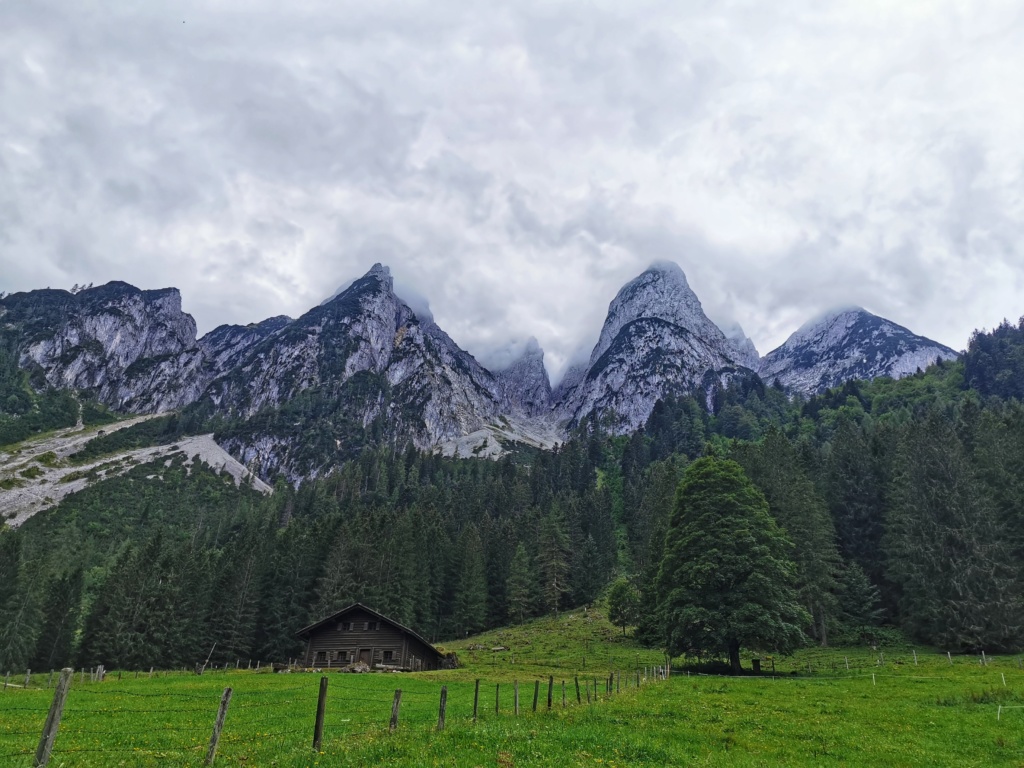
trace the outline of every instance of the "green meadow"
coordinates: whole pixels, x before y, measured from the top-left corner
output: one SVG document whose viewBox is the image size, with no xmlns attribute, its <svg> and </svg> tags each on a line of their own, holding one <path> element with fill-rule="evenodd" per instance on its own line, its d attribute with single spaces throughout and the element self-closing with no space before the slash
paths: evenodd
<svg viewBox="0 0 1024 768">
<path fill-rule="evenodd" d="M 422 674 L 330 674 L 322 749 L 315 753 L 311 746 L 320 677 L 317 672 L 219 671 L 203 674 L 110 672 L 101 684 L 75 676 L 50 766 L 202 766 L 223 688 L 234 690 L 214 765 L 255 766 L 706 766 L 1021 766 L 1024 762 L 1024 672 L 1015 658 L 952 657 L 919 648 L 806 649 L 786 658 L 761 657 L 766 674 L 733 678 L 707 675 L 678 664 L 670 680 L 656 680 L 650 671 L 665 660 L 658 652 L 638 647 L 594 611 L 570 613 L 448 644 L 460 656 L 460 669 Z M 35 675 L 26 690 L 22 672 L 0 696 L 0 766 L 29 766 L 52 695 L 46 675 Z M 395 689 L 403 690 L 398 730 L 390 734 L 388 726 Z M 440 686 L 447 686 L 446 728 L 437 732 Z M 547 708 L 548 678 L 553 678 L 552 709 Z M 610 692 L 604 687 L 612 670 L 619 672 Z M 539 682 L 537 713 L 533 712 L 534 693 Z M 580 704 L 576 700 L 575 680 L 581 683 Z M 472 716 L 478 681 L 477 720 Z M 513 711 L 518 686 L 519 714 Z"/>
</svg>

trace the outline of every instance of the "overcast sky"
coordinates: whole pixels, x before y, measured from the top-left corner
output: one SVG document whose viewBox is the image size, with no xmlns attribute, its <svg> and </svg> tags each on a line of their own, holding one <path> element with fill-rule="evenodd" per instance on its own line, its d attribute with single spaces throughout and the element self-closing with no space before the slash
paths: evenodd
<svg viewBox="0 0 1024 768">
<path fill-rule="evenodd" d="M 499 365 L 508 347 L 536 335 L 556 379 L 570 358 L 594 345 L 609 302 L 622 284 L 657 259 L 679 263 L 714 321 L 738 320 L 764 354 L 810 317 L 832 306 L 857 304 L 959 350 L 972 330 L 1024 315 L 1024 2 L 861 1 L 849 2 L 517 2 L 513 3 L 178 0 L 3 0 L 0 4 L 0 291 L 121 280 L 146 288 L 178 286 L 202 333 L 223 322 L 246 323 L 279 314 L 299 315 L 379 260 L 429 299 L 437 323 L 485 364 Z"/>
</svg>

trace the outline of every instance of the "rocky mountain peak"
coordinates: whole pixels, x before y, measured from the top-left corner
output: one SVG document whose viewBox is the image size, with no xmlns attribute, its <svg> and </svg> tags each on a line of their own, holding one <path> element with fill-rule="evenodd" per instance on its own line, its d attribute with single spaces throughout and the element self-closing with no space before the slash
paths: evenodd
<svg viewBox="0 0 1024 768">
<path fill-rule="evenodd" d="M 791 390 L 809 396 L 824 391 L 851 379 L 872 379 L 884 376 L 899 378 L 925 368 L 941 359 L 956 359 L 957 353 L 953 350 L 859 307 L 854 306 L 833 309 L 801 326 L 782 346 L 766 355 L 761 361 L 759 373 L 766 382 L 778 381 Z"/>
<path fill-rule="evenodd" d="M 503 407 L 512 412 L 527 416 L 534 416 L 546 413 L 550 409 L 552 388 L 544 363 L 544 353 L 536 339 L 532 336 L 527 342 L 520 356 L 507 367 L 494 373 L 498 385 Z"/>
<path fill-rule="evenodd" d="M 756 371 L 760 363 L 760 356 L 753 342 L 746 334 L 738 322 L 734 321 L 721 327 L 733 353 L 735 362 L 752 370 Z"/>
<path fill-rule="evenodd" d="M 682 269 L 673 262 L 656 262 L 640 275 L 623 286 L 611 303 L 599 340 L 591 355 L 590 364 L 595 364 L 611 345 L 618 334 L 629 323 L 642 319 L 655 319 L 670 323 L 715 343 L 725 344 L 725 337 L 721 330 L 705 315 L 700 301 L 690 287 Z"/>
</svg>

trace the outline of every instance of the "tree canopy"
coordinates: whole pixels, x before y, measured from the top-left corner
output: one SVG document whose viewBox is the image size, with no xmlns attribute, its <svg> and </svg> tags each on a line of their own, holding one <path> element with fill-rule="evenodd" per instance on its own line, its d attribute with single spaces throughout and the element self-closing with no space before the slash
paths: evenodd
<svg viewBox="0 0 1024 768">
<path fill-rule="evenodd" d="M 666 651 L 672 655 L 728 656 L 733 673 L 740 673 L 740 648 L 746 646 L 789 652 L 805 640 L 801 627 L 810 623 L 810 615 L 800 606 L 796 589 L 797 567 L 788 554 L 792 547 L 770 514 L 767 502 L 735 461 L 706 456 L 689 465 L 680 484 L 657 579 L 658 615 Z"/>
</svg>

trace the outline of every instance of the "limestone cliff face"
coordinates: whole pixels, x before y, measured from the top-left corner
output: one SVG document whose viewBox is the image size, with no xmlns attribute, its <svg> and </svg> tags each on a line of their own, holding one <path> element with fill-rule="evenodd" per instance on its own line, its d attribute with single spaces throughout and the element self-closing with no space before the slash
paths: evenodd
<svg viewBox="0 0 1024 768">
<path fill-rule="evenodd" d="M 551 410 L 552 387 L 544 364 L 544 354 L 536 339 L 531 337 L 521 356 L 505 369 L 495 372 L 504 411 L 527 417 L 535 417 L 545 415 Z"/>
<path fill-rule="evenodd" d="M 807 396 L 814 395 L 853 379 L 872 379 L 885 376 L 899 378 L 925 368 L 939 360 L 955 359 L 958 355 L 954 350 L 915 334 L 905 328 L 859 308 L 849 308 L 828 313 L 823 318 L 807 323 L 797 331 L 781 346 L 764 357 L 759 365 L 759 374 L 767 384 L 777 381 L 791 391 Z"/>
<path fill-rule="evenodd" d="M 20 363 L 51 386 L 95 393 L 101 401 L 121 410 L 132 412 L 159 412 L 179 407 L 197 398 L 209 376 L 203 370 L 203 356 L 196 341 L 196 327 L 193 318 L 182 311 L 178 289 L 145 291 L 117 282 L 75 293 L 53 290 L 14 294 L 0 302 L 0 322 L 20 329 L 23 342 L 20 349 Z"/>
<path fill-rule="evenodd" d="M 248 348 L 231 370 L 211 382 L 206 394 L 221 413 L 246 420 L 268 408 L 276 408 L 307 391 L 314 391 L 320 399 L 343 399 L 346 414 L 368 426 L 376 421 L 387 435 L 409 439 L 420 448 L 428 448 L 478 430 L 502 412 L 496 379 L 429 319 L 421 320 L 394 292 L 392 277 L 385 267 L 377 265 L 339 294 Z"/>
<path fill-rule="evenodd" d="M 611 303 L 603 329 L 584 373 L 574 371 L 559 388 L 559 400 L 556 407 L 572 426 L 589 417 L 599 417 L 604 428 L 617 433 L 628 433 L 644 425 L 658 399 L 675 394 L 708 393 L 745 369 L 736 362 L 736 351 L 721 330 L 707 317 L 680 268 L 674 263 L 655 265 L 624 286 Z"/>
</svg>

